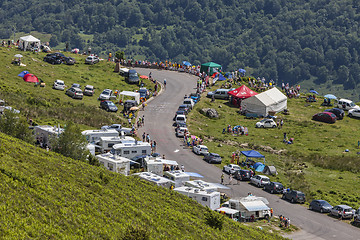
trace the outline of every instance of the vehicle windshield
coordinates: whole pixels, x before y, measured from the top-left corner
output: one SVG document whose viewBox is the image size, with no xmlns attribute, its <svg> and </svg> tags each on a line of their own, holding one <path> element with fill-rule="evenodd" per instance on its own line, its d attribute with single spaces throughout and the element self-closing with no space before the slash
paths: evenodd
<svg viewBox="0 0 360 240">
<path fill-rule="evenodd" d="M 92 91 L 92 88 L 88 87 L 85 87 L 85 90 L 89 90 Z"/>
<path fill-rule="evenodd" d="M 57 82 L 58 85 L 64 85 L 64 83 L 62 82 Z"/>
<path fill-rule="evenodd" d="M 79 91 L 76 91 L 77 94 L 81 94 L 83 92 Z"/>
<path fill-rule="evenodd" d="M 110 95 L 110 91 L 103 91 L 102 94 L 105 95 Z"/>
<path fill-rule="evenodd" d="M 202 147 L 204 148 L 200 148 L 204 151 L 208 151 L 208 148 Z M 216 156 L 214 153 L 213 156 Z"/>
<path fill-rule="evenodd" d="M 346 209 L 344 209 L 344 212 L 352 212 L 352 209 L 350 208 Z"/>
<path fill-rule="evenodd" d="M 114 106 L 116 105 L 112 102 L 108 102 L 108 105 L 110 106 Z"/>
<path fill-rule="evenodd" d="M 352 101 L 350 104 L 351 108 L 352 107 L 356 106 Z"/>
<path fill-rule="evenodd" d="M 129 77 L 133 78 L 137 78 L 138 77 L 137 73 L 129 73 Z"/>
<path fill-rule="evenodd" d="M 337 115 L 331 114 L 331 117 L 335 118 L 336 116 Z"/>
<path fill-rule="evenodd" d="M 300 197 L 305 197 L 305 194 L 301 193 L 296 194 Z"/>
</svg>

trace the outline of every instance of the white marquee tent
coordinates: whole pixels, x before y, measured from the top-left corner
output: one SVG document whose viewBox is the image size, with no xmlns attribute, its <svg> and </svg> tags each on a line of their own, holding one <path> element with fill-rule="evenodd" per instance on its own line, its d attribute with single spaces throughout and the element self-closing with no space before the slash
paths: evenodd
<svg viewBox="0 0 360 240">
<path fill-rule="evenodd" d="M 136 92 L 127 91 L 124 91 L 120 92 L 119 96 L 123 96 L 122 97 L 123 100 L 124 96 L 127 96 L 134 97 L 134 100 L 138 103 L 136 104 L 140 104 L 140 93 Z"/>
<path fill-rule="evenodd" d="M 20 37 L 20 42 L 21 40 L 20 46 L 22 47 L 25 52 L 29 45 L 30 44 L 34 43 L 34 45 L 38 46 L 39 48 L 41 43 L 40 40 L 36 38 L 31 35 L 26 36 Z"/>
<path fill-rule="evenodd" d="M 269 111 L 278 112 L 279 112 L 287 108 L 287 97 L 279 90 L 275 87 L 266 91 L 243 100 L 241 103 L 242 109 L 246 109 L 246 112 L 253 113 L 264 116 L 268 115 Z"/>
</svg>

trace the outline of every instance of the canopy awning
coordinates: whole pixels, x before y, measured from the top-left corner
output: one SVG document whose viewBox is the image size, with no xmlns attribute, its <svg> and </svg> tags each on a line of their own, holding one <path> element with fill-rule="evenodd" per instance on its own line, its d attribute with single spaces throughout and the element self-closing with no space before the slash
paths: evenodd
<svg viewBox="0 0 360 240">
<path fill-rule="evenodd" d="M 200 175 L 199 173 L 191 172 L 184 172 L 191 177 L 203 178 L 205 176 Z"/>
<path fill-rule="evenodd" d="M 249 202 L 241 202 L 242 205 L 249 211 L 255 211 L 270 210 L 270 208 L 261 201 L 253 201 Z"/>
<path fill-rule="evenodd" d="M 248 88 L 247 86 L 243 85 L 242 86 L 234 90 L 228 92 L 228 94 L 236 98 L 244 99 L 259 94 L 254 91 Z"/>
</svg>

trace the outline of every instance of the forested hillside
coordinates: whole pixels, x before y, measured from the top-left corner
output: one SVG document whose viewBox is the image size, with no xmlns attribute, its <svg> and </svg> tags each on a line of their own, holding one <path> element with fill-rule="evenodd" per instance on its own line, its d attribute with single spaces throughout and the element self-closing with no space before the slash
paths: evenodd
<svg viewBox="0 0 360 240">
<path fill-rule="evenodd" d="M 53 34 L 50 42 L 53 47 L 62 42 L 69 42 L 71 47 L 86 48 L 90 46 L 97 52 L 124 49 L 128 57 L 141 56 L 151 60 L 161 60 L 170 59 L 174 61 L 188 60 L 196 64 L 211 60 L 222 64 L 225 70 L 232 70 L 246 67 L 252 74 L 284 82 L 296 83 L 300 81 L 311 79 L 317 84 L 341 83 L 345 89 L 353 89 L 360 81 L 359 51 L 360 47 L 359 30 L 359 0 L 295 0 L 291 1 L 279 0 L 257 0 L 253 1 L 235 0 L 117 0 L 100 1 L 72 0 L 63 1 L 57 0 L 14 0 L 10 1 L 0 0 L 0 38 L 8 38 L 12 35 L 14 26 L 19 31 L 27 32 L 34 30 Z M 83 34 L 93 35 L 91 39 L 84 40 Z"/>
</svg>

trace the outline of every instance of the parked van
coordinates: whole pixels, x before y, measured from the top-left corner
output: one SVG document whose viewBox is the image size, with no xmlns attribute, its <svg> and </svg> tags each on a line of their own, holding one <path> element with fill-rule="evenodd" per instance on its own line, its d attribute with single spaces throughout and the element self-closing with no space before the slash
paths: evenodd
<svg viewBox="0 0 360 240">
<path fill-rule="evenodd" d="M 127 81 L 129 83 L 133 83 L 138 84 L 139 82 L 139 78 L 137 73 L 136 70 L 132 69 L 128 71 L 129 72 L 125 74 L 125 81 Z"/>
<path fill-rule="evenodd" d="M 192 100 L 194 99 L 188 98 L 184 100 L 183 103 L 185 105 L 189 105 L 187 106 L 191 109 L 193 109 L 193 108 L 195 104 L 196 103 Z"/>
<path fill-rule="evenodd" d="M 214 98 L 219 99 L 229 99 L 229 97 L 228 92 L 235 89 L 233 89 L 233 88 L 231 89 L 218 89 L 212 92 L 209 92 L 207 95 L 207 97 L 212 98 L 213 94 L 214 96 Z"/>
<path fill-rule="evenodd" d="M 353 102 L 353 101 L 346 99 L 341 99 L 337 101 L 337 104 L 336 102 L 338 108 L 345 110 L 356 109 L 360 109 L 360 107 Z"/>
<path fill-rule="evenodd" d="M 186 122 L 186 116 L 184 115 L 176 115 L 175 119 L 175 123 L 177 124 L 181 123 L 185 124 Z"/>
</svg>

